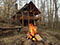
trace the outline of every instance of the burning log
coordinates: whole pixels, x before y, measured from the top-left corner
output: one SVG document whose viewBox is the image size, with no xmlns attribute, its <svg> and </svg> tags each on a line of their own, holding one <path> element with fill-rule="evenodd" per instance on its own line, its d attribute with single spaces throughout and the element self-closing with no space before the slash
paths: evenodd
<svg viewBox="0 0 60 45">
<path fill-rule="evenodd" d="M 35 45 L 55 45 L 49 42 L 51 41 L 47 40 L 45 39 L 47 38 L 42 38 L 37 32 L 37 27 L 32 25 L 33 24 L 29 24 L 29 32 L 27 34 L 27 39 L 28 39 L 25 43 L 25 45 L 32 45 L 30 44 Z M 30 41 L 30 39 L 31 39 L 31 40 Z M 33 42 L 33 43 L 32 44 L 32 42 Z M 36 44 L 36 42 L 37 42 L 37 43 Z"/>
<path fill-rule="evenodd" d="M 39 36 L 41 35 L 37 34 L 35 36 L 37 40 L 38 41 L 42 41 L 43 39 Z"/>
<path fill-rule="evenodd" d="M 27 37 L 27 40 L 30 36 L 30 35 Z"/>
<path fill-rule="evenodd" d="M 29 24 L 29 32 L 27 34 L 27 39 L 31 39 L 33 41 L 39 41 L 43 40 L 39 34 L 37 34 L 37 27 L 32 25 L 33 24 Z"/>
</svg>

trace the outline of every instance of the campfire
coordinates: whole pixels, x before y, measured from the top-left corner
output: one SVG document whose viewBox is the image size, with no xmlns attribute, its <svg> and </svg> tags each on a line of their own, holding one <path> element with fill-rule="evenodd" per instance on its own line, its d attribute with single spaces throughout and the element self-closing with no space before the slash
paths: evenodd
<svg viewBox="0 0 60 45">
<path fill-rule="evenodd" d="M 43 40 L 37 32 L 37 27 L 35 26 L 32 25 L 34 24 L 29 24 L 29 31 L 27 33 L 27 39 L 31 39 L 33 41 L 39 41 Z"/>
<path fill-rule="evenodd" d="M 48 40 L 48 38 L 43 36 L 45 35 L 44 33 L 44 35 L 40 33 L 38 33 L 37 28 L 37 26 L 33 26 L 33 24 L 29 24 L 29 31 L 28 32 L 23 34 L 24 35 L 20 36 L 22 37 L 16 40 L 16 44 L 23 45 L 56 45 L 56 43 L 51 42 L 53 41 Z M 15 45 L 15 43 L 13 44 Z M 24 30 L 24 32 L 25 32 L 25 31 Z M 26 36 L 26 34 L 27 34 L 27 35 Z"/>
</svg>

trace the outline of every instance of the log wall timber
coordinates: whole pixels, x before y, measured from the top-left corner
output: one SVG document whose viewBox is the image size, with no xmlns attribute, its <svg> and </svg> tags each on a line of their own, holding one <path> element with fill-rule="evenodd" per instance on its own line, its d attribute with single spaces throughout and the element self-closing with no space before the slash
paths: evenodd
<svg viewBox="0 0 60 45">
<path fill-rule="evenodd" d="M 15 17 L 16 20 L 16 24 L 18 21 L 17 15 L 16 13 L 16 19 Z M 18 12 L 17 4 L 15 4 L 15 7 Z"/>
<path fill-rule="evenodd" d="M 30 21 L 29 13 L 30 12 L 26 12 L 28 13 L 28 27 L 30 22 L 29 19 Z"/>
<path fill-rule="evenodd" d="M 35 21 L 35 13 L 33 11 L 33 20 Z M 36 22 L 34 22 L 34 23 L 35 23 Z"/>
<path fill-rule="evenodd" d="M 40 18 L 39 19 L 39 27 L 40 25 Z M 38 17 L 40 17 L 39 15 L 38 13 Z"/>
<path fill-rule="evenodd" d="M 38 14 L 40 13 L 36 11 L 38 10 L 32 10 L 32 12 L 34 12 Z"/>
<path fill-rule="evenodd" d="M 15 17 L 16 22 L 15 20 L 16 24 L 17 22 L 17 14 Z"/>
<path fill-rule="evenodd" d="M 24 14 L 23 16 L 24 13 L 22 11 L 22 26 L 24 26 Z"/>
<path fill-rule="evenodd" d="M 16 11 L 18 11 L 18 5 L 16 4 L 15 3 Z"/>
<path fill-rule="evenodd" d="M 16 19 L 16 23 L 19 22 L 17 15 L 17 13 L 15 19 Z M 15 4 L 16 11 L 18 11 L 18 6 L 19 5 Z"/>
<path fill-rule="evenodd" d="M 20 19 L 18 18 L 21 16 L 17 16 L 18 21 L 17 19 L 18 23 L 20 23 Z"/>
</svg>

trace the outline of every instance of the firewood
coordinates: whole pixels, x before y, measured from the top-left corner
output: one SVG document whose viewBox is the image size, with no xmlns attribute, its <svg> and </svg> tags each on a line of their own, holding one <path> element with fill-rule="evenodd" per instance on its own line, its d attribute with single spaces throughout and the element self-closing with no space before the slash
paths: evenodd
<svg viewBox="0 0 60 45">
<path fill-rule="evenodd" d="M 43 39 L 39 36 L 41 35 L 37 34 L 35 36 L 37 40 L 38 41 L 42 41 Z"/>
<path fill-rule="evenodd" d="M 27 40 L 30 36 L 30 35 L 27 37 Z"/>
</svg>

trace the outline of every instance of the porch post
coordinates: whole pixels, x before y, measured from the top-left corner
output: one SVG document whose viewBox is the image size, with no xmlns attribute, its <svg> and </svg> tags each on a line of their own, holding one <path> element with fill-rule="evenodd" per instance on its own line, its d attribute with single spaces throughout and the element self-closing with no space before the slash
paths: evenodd
<svg viewBox="0 0 60 45">
<path fill-rule="evenodd" d="M 33 18 L 35 24 L 35 13 L 33 11 Z"/>
<path fill-rule="evenodd" d="M 24 26 L 24 18 L 23 20 L 24 16 L 23 14 L 24 14 L 22 11 L 22 26 Z"/>
<path fill-rule="evenodd" d="M 18 15 L 17 20 L 17 22 L 20 23 L 20 19 Z"/>
<path fill-rule="evenodd" d="M 28 27 L 30 22 L 29 20 L 30 16 L 29 18 L 29 12 L 27 12 L 28 14 Z"/>
<path fill-rule="evenodd" d="M 16 23 L 18 23 L 17 14 L 16 15 L 15 20 L 16 18 Z"/>
<path fill-rule="evenodd" d="M 39 15 L 41 14 L 38 14 L 39 22 L 39 27 L 40 25 L 40 16 Z"/>
</svg>

